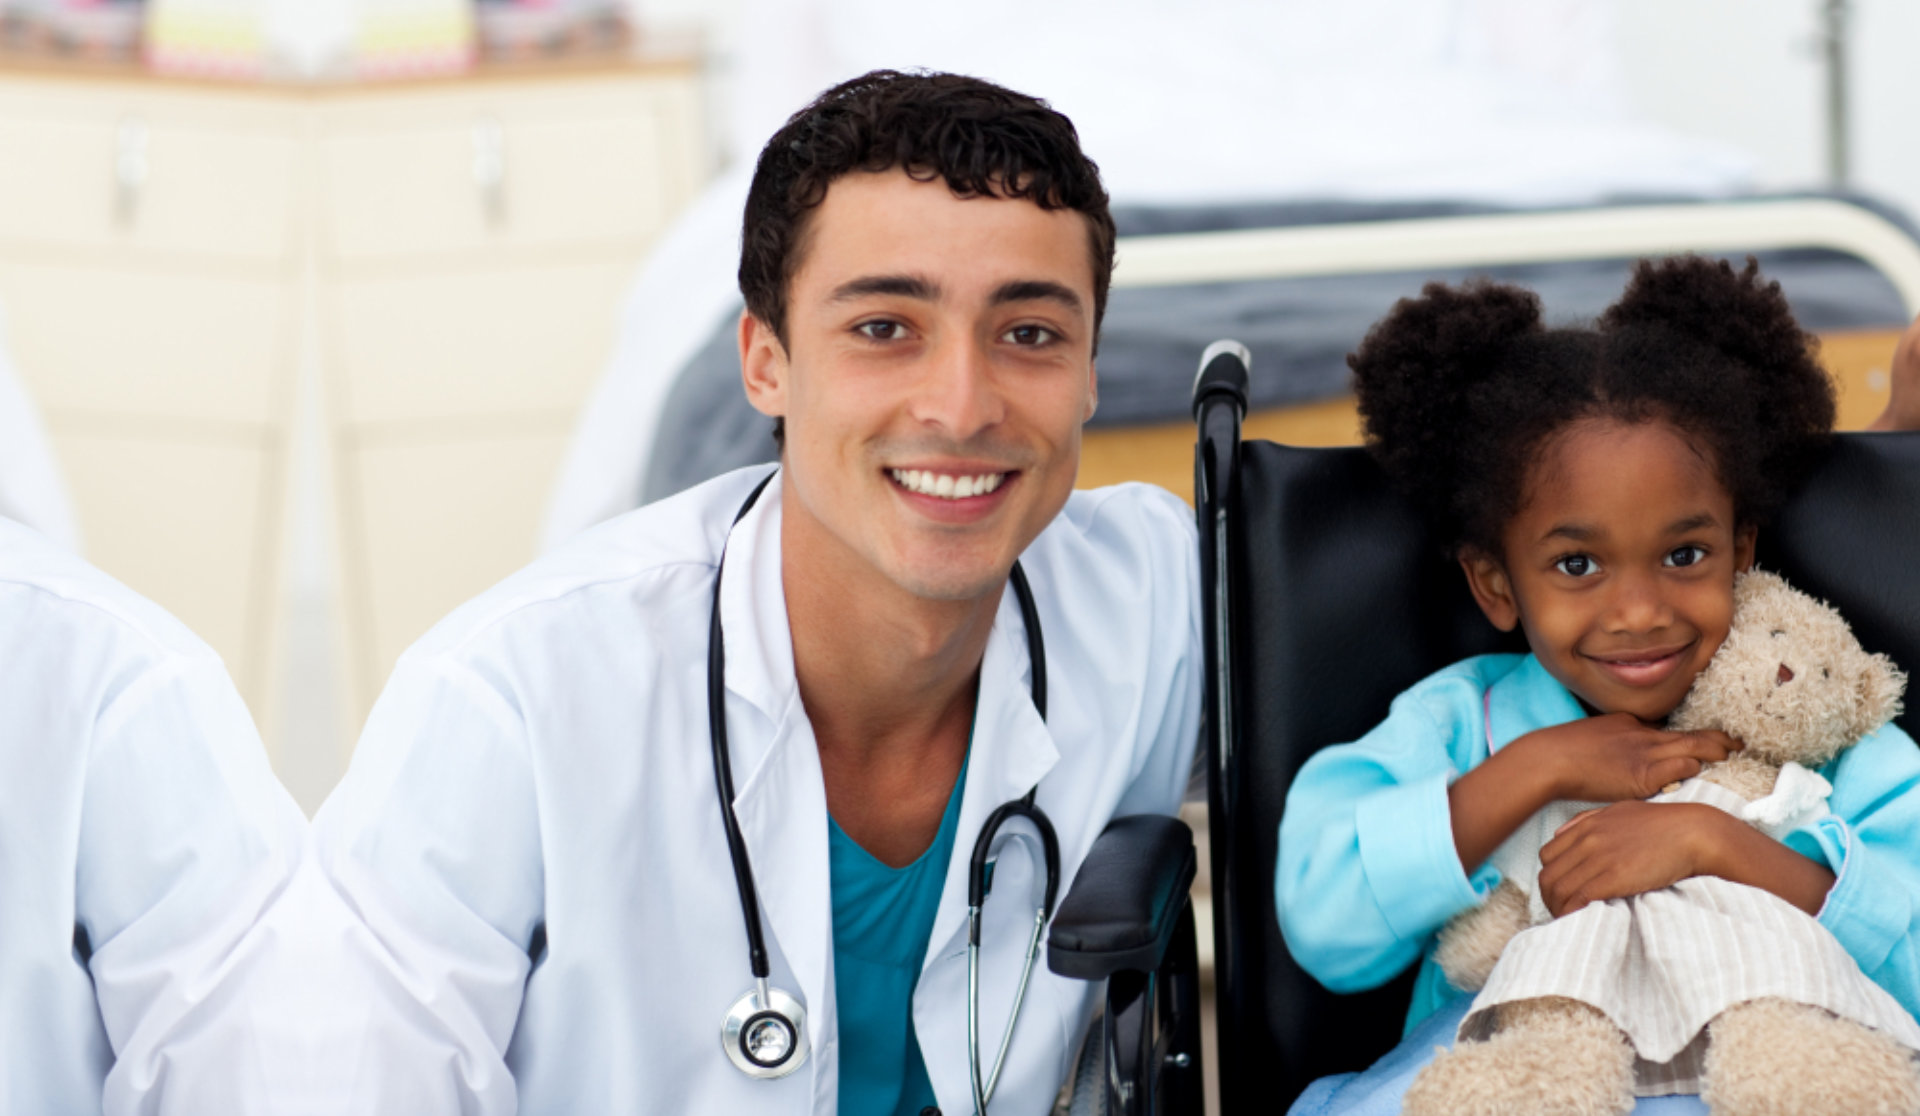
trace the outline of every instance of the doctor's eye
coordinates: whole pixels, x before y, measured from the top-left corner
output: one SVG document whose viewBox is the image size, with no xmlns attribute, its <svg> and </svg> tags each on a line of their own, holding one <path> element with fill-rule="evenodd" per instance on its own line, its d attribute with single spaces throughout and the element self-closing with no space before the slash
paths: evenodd
<svg viewBox="0 0 1920 1116">
<path fill-rule="evenodd" d="M 1695 545 L 1689 545 L 1676 548 L 1667 554 L 1664 564 L 1671 567 L 1687 567 L 1704 560 L 1707 551 L 1702 547 Z"/>
<path fill-rule="evenodd" d="M 855 326 L 855 331 L 872 340 L 879 341 L 889 341 L 901 339 L 905 334 L 905 327 L 902 323 L 892 320 L 880 319 L 863 322 Z"/>
<path fill-rule="evenodd" d="M 1583 578 L 1599 572 L 1599 563 L 1590 556 L 1585 554 L 1572 554 L 1561 557 L 1554 562 L 1554 568 L 1560 572 L 1574 578 Z"/>
<path fill-rule="evenodd" d="M 1021 325 L 1009 329 L 1002 337 L 1018 346 L 1027 347 L 1037 347 L 1059 339 L 1059 335 L 1052 330 L 1038 325 Z"/>
</svg>

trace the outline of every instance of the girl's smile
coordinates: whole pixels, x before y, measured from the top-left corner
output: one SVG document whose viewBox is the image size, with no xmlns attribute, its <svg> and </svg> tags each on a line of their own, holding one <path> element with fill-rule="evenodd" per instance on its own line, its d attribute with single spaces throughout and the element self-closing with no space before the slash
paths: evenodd
<svg viewBox="0 0 1920 1116">
<path fill-rule="evenodd" d="M 1587 655 L 1604 671 L 1610 674 L 1623 685 L 1631 687 L 1653 687 L 1665 682 L 1682 664 L 1695 643 L 1631 651 L 1595 653 Z"/>
<path fill-rule="evenodd" d="M 1533 651 L 1550 673 L 1591 708 L 1658 721 L 1676 707 L 1731 628 L 1733 575 L 1752 561 L 1754 531 L 1736 527 L 1734 502 L 1708 457 L 1668 422 L 1591 419 L 1572 424 L 1546 444 L 1530 474 L 1521 509 L 1505 526 L 1501 556 L 1463 553 L 1462 562 L 1481 608 L 1502 629 L 1523 628 Z"/>
</svg>

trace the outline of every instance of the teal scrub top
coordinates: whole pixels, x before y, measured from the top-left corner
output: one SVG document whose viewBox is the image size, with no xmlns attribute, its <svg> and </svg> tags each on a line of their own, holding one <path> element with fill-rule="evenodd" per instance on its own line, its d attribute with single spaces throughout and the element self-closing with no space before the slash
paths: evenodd
<svg viewBox="0 0 1920 1116">
<path fill-rule="evenodd" d="M 829 819 L 830 878 L 839 1038 L 839 1112 L 844 1116 L 914 1116 L 937 1104 L 912 1023 L 912 996 L 919 977 L 955 839 L 966 772 L 964 761 L 933 843 L 916 861 L 897 869 L 877 860 Z"/>
</svg>

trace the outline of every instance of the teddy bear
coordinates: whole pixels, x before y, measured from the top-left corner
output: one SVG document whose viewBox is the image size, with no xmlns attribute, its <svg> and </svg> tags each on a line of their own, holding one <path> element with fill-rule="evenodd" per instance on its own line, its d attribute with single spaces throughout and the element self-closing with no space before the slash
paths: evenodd
<svg viewBox="0 0 1920 1116">
<path fill-rule="evenodd" d="M 1768 892 L 1712 877 L 1690 879 L 1654 893 L 1588 905 L 1556 921 L 1538 897 L 1539 849 L 1567 819 L 1599 803 L 1553 803 L 1520 828 L 1491 858 L 1504 878 L 1483 903 L 1443 927 L 1434 957 L 1451 985 L 1479 995 L 1459 1029 L 1458 1043 L 1422 1070 L 1402 1101 L 1406 1116 L 1589 1115 L 1628 1113 L 1639 1096 L 1698 1091 L 1715 1116 L 1803 1113 L 1904 1116 L 1920 1113 L 1920 1029 L 1891 996 L 1867 979 L 1824 926 Z M 1717 729 L 1744 742 L 1744 749 L 1651 800 L 1705 802 L 1731 812 L 1777 838 L 1824 815 L 1831 787 L 1815 770 L 1899 714 L 1906 678 L 1888 658 L 1865 652 L 1838 611 L 1757 569 L 1737 577 L 1732 630 L 1667 724 L 1675 730 Z"/>
</svg>

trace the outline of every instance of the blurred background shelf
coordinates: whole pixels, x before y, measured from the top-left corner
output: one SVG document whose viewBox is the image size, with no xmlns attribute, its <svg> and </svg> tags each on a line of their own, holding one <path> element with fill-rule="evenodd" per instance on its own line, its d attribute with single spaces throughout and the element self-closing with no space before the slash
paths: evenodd
<svg viewBox="0 0 1920 1116">
<path fill-rule="evenodd" d="M 179 615 L 223 655 L 286 778 L 310 809 L 343 767 L 362 718 L 398 653 L 451 607 L 531 559 L 549 485 L 576 415 L 608 357 L 620 300 L 657 235 L 706 180 L 707 154 L 697 67 L 690 59 L 637 61 L 602 56 L 567 64 L 523 63 L 425 82 L 242 86 L 151 74 L 125 64 L 0 57 L 0 290 L 9 353 L 43 415 L 91 560 Z"/>
</svg>

